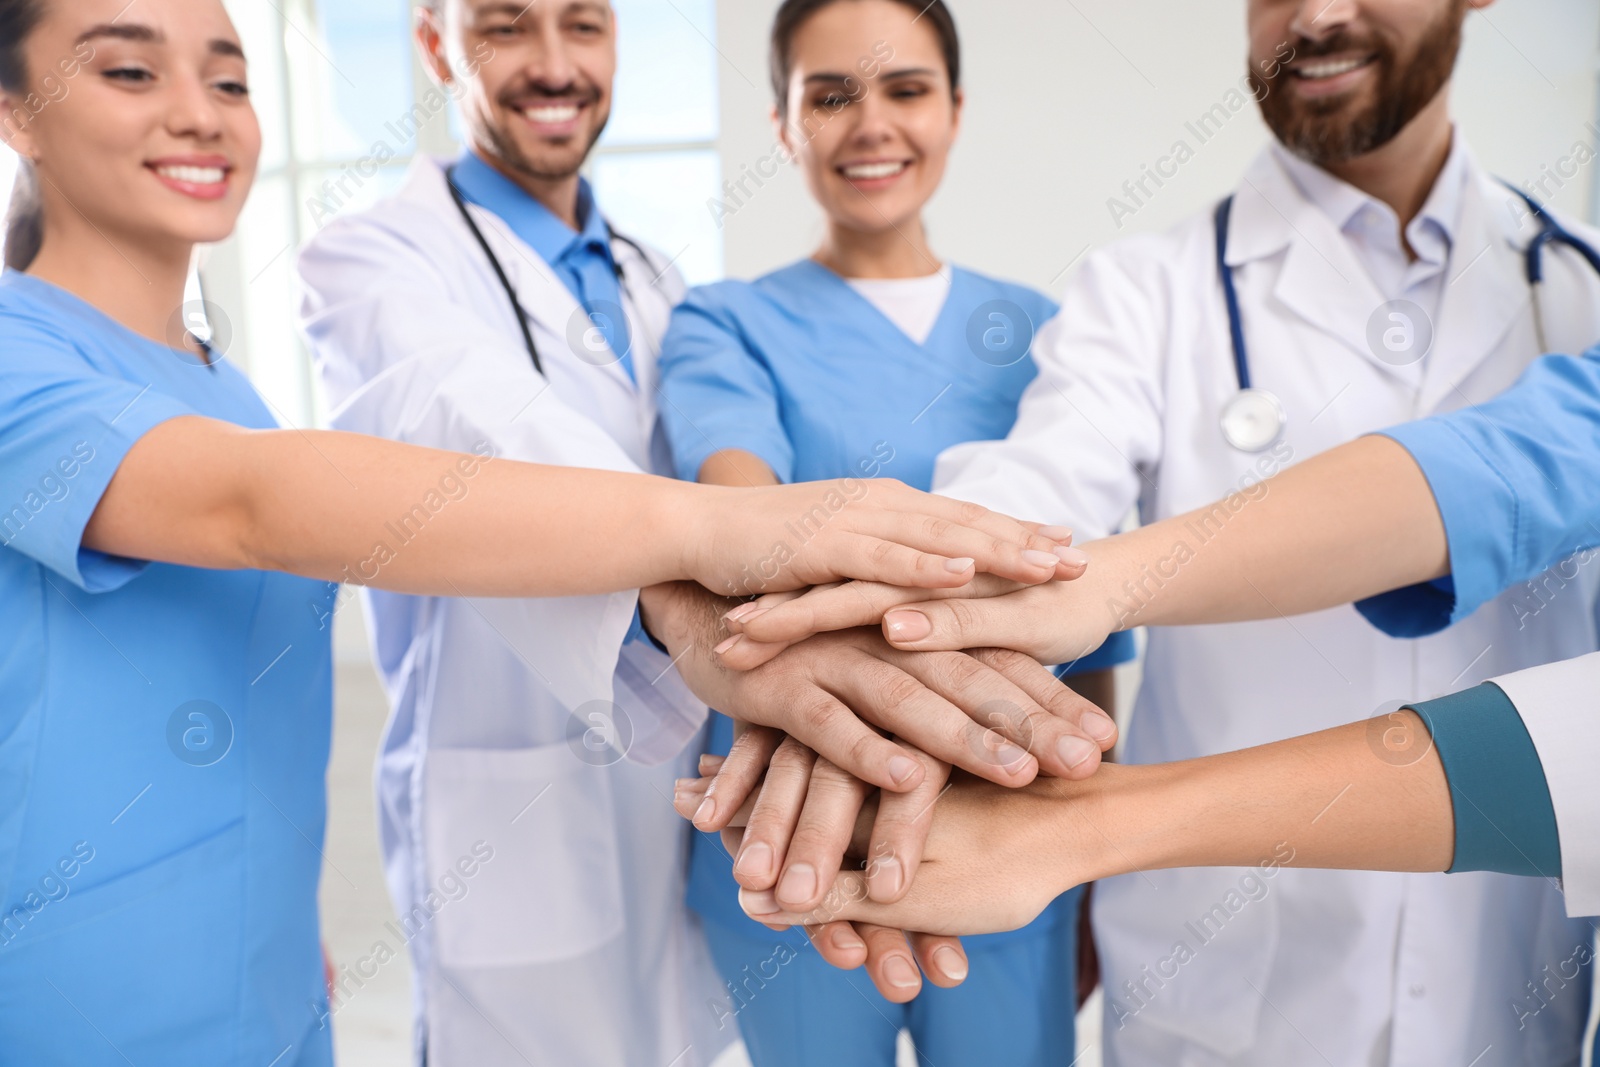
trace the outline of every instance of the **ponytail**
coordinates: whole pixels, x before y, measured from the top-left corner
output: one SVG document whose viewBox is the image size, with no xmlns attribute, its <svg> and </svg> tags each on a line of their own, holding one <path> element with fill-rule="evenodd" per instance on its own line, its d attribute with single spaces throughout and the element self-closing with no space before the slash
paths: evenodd
<svg viewBox="0 0 1600 1067">
<path fill-rule="evenodd" d="M 5 226 L 4 241 L 4 262 L 6 267 L 18 271 L 25 271 L 32 263 L 40 251 L 43 235 L 43 212 L 38 189 L 38 182 L 31 162 L 24 159 L 19 162 Z"/>
<path fill-rule="evenodd" d="M 12 198 L 6 221 L 4 239 L 4 259 L 6 267 L 24 271 L 37 256 L 42 242 L 43 216 L 37 177 L 31 162 L 22 159 L 18 166 Z M 41 16 L 41 6 L 38 0 L 0 0 L 0 89 L 20 93 L 27 82 L 23 53 L 25 42 L 37 25 Z"/>
</svg>

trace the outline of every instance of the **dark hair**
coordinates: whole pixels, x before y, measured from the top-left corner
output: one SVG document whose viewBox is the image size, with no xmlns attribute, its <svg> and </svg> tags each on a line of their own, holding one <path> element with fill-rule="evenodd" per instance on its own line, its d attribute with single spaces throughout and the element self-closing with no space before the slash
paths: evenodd
<svg viewBox="0 0 1600 1067">
<path fill-rule="evenodd" d="M 804 23 L 823 9 L 846 0 L 784 0 L 775 17 L 771 33 L 771 50 L 770 63 L 772 83 L 779 113 L 786 112 L 788 83 L 792 70 L 792 48 L 794 38 Z M 943 0 L 934 0 L 926 4 L 921 0 L 889 0 L 919 13 L 919 18 L 927 20 L 938 38 L 948 73 L 952 94 L 960 88 L 961 62 L 960 40 L 953 16 Z"/>
<path fill-rule="evenodd" d="M 22 160 L 18 167 L 13 193 L 6 220 L 4 246 L 6 267 L 24 271 L 37 256 L 42 240 L 43 219 L 37 181 L 31 161 Z M 0 88 L 12 92 L 24 91 L 27 78 L 23 52 L 26 41 L 37 26 L 42 14 L 40 0 L 0 0 Z M 10 121 L 8 116 L 0 116 L 0 122 Z"/>
</svg>

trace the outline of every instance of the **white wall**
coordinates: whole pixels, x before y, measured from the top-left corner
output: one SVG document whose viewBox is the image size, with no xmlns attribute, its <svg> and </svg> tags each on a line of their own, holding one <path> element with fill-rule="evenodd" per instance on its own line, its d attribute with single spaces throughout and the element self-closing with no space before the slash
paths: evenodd
<svg viewBox="0 0 1600 1067">
<path fill-rule="evenodd" d="M 936 248 L 957 262 L 1055 291 L 1079 251 L 1126 233 L 1162 228 L 1222 197 L 1268 136 L 1251 103 L 1203 147 L 1183 128 L 1237 85 L 1244 67 L 1244 0 L 949 0 L 963 34 L 968 102 L 963 138 L 929 218 Z M 1593 0 L 1503 0 L 1482 15 L 1471 15 L 1457 80 L 1456 112 L 1481 161 L 1501 175 L 1520 181 L 1557 162 L 1580 139 L 1593 146 L 1600 48 L 1600 5 Z M 768 28 L 777 0 L 725 0 L 719 6 L 724 176 L 733 179 L 772 151 L 765 55 Z M 820 218 L 791 167 L 767 184 L 725 220 L 729 276 L 748 277 L 809 253 L 820 233 Z M 1106 202 L 1181 137 L 1196 147 L 1196 156 L 1118 231 Z M 1593 217 L 1597 164 L 1591 164 L 1551 202 L 1566 211 Z"/>
</svg>

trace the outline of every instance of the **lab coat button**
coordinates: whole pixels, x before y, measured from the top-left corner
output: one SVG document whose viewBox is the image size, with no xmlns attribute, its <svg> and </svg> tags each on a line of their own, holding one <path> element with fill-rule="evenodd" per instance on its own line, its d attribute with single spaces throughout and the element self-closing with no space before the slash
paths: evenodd
<svg viewBox="0 0 1600 1067">
<path fill-rule="evenodd" d="M 1416 984 L 1409 987 L 1409 995 L 1414 998 L 1421 998 L 1425 996 L 1426 990 L 1423 985 Z"/>
</svg>

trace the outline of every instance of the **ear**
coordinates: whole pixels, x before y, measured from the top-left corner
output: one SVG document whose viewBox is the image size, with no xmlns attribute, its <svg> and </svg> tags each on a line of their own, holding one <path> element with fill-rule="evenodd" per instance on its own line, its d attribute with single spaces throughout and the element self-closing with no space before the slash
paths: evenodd
<svg viewBox="0 0 1600 1067">
<path fill-rule="evenodd" d="M 775 138 L 785 151 L 786 155 L 792 160 L 795 154 L 788 123 L 781 114 L 776 104 L 769 109 L 769 118 L 773 126 Z"/>
<path fill-rule="evenodd" d="M 954 93 L 953 105 L 952 128 L 953 136 L 959 136 L 964 110 L 965 96 L 964 89 L 957 88 Z"/>
<path fill-rule="evenodd" d="M 454 76 L 446 52 L 444 41 L 443 12 L 419 6 L 414 27 L 414 37 L 420 52 L 423 63 L 433 80 L 442 87 L 450 86 Z"/>
<path fill-rule="evenodd" d="M 34 143 L 31 133 L 31 116 L 20 95 L 0 90 L 0 140 L 21 157 L 30 160 L 34 158 Z"/>
</svg>

